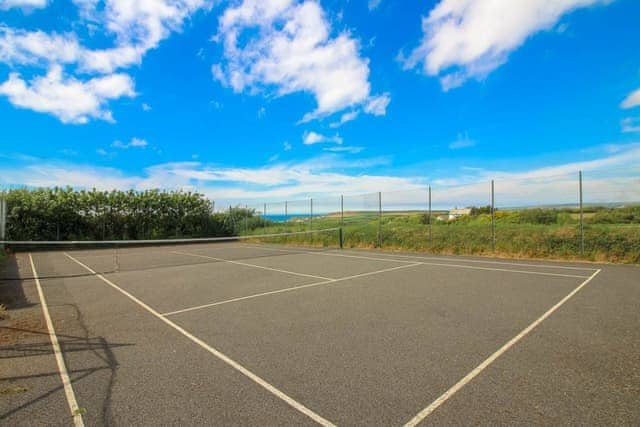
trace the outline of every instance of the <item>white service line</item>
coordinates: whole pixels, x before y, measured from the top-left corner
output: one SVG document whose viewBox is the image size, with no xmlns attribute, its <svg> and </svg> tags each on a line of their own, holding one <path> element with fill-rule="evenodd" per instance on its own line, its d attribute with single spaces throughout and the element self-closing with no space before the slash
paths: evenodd
<svg viewBox="0 0 640 427">
<path fill-rule="evenodd" d="M 324 285 L 332 284 L 343 281 L 363 277 L 369 276 L 405 268 L 421 265 L 421 263 L 414 263 L 412 264 L 404 265 L 376 271 L 335 279 L 287 288 L 235 298 L 203 305 L 188 308 L 161 314 L 164 316 L 168 316 L 202 309 L 225 304 L 271 295 Z"/>
<path fill-rule="evenodd" d="M 127 297 L 154 316 L 156 317 L 225 363 L 238 371 L 298 411 L 312 419 L 321 425 L 335 427 L 335 425 L 302 404 L 290 397 L 249 370 L 187 331 L 175 323 L 165 317 L 132 294 L 121 288 L 113 282 L 93 270 L 67 253 L 64 253 L 67 257 L 93 274 L 98 278 L 113 288 Z"/>
<path fill-rule="evenodd" d="M 541 323 L 550 316 L 592 280 L 602 269 L 598 269 L 575 289 L 528 326 L 485 360 L 423 410 L 418 413 L 415 417 L 405 424 L 405 427 L 413 427 L 420 423 L 451 397 L 477 376 L 503 354 L 521 340 Z"/>
<path fill-rule="evenodd" d="M 42 309 L 56 361 L 66 397 L 75 427 L 85 427 L 80 409 L 76 399 L 70 379 L 62 353 L 59 343 L 46 301 L 31 253 L 29 253 L 29 258 L 33 275 L 36 285 L 37 290 L 41 303 Z"/>
<path fill-rule="evenodd" d="M 188 256 L 197 257 L 205 259 L 209 259 L 217 261 L 239 265 L 267 270 L 277 272 L 299 276 L 325 280 L 335 280 L 332 278 L 307 274 L 290 271 L 252 264 L 236 261 L 220 258 L 186 252 L 180 251 L 171 251 L 171 253 Z"/>
<path fill-rule="evenodd" d="M 418 259 L 438 261 L 451 261 L 458 262 L 462 261 L 472 263 L 477 263 L 497 265 L 505 265 L 538 268 L 544 268 L 551 269 L 549 268 L 560 269 L 573 270 L 595 272 L 597 268 L 578 267 L 557 265 L 533 264 L 513 262 L 494 261 L 486 260 L 475 260 L 464 258 L 431 257 L 427 256 L 409 255 L 405 255 L 389 253 L 385 253 L 386 256 L 413 259 Z"/>
<path fill-rule="evenodd" d="M 367 256 L 351 255 L 347 255 L 339 253 L 330 252 L 314 251 L 297 251 L 256 246 L 248 245 L 242 245 L 242 247 L 260 249 L 274 251 L 283 252 L 291 254 L 309 254 L 327 256 L 350 258 L 372 260 L 391 262 L 402 263 L 413 263 L 416 261 L 410 261 L 400 260 L 388 258 L 379 258 Z"/>
<path fill-rule="evenodd" d="M 545 272 L 521 270 L 508 269 L 488 267 L 472 266 L 459 264 L 426 262 L 422 261 L 420 264 L 429 266 L 452 267 L 458 268 L 491 271 L 509 272 L 513 273 L 537 275 L 576 278 L 586 278 L 590 276 Z M 412 262 L 408 261 L 386 258 L 381 258 L 362 256 L 346 255 L 337 253 L 325 252 L 289 252 L 293 254 L 298 253 L 307 253 L 326 256 L 343 257 L 392 262 Z M 416 257 L 418 256 L 410 258 L 421 259 L 440 259 L 438 258 Z M 285 250 L 271 248 L 268 250 L 283 251 L 288 252 Z M 496 264 L 515 265 L 523 265 L 521 264 L 496 263 Z"/>
</svg>

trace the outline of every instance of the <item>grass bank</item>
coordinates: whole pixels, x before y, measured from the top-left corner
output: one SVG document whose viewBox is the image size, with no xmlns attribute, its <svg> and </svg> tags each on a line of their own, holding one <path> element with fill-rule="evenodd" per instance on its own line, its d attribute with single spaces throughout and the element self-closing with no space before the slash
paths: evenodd
<svg viewBox="0 0 640 427">
<path fill-rule="evenodd" d="M 573 213 L 567 212 L 551 216 L 540 213 L 537 220 L 545 223 L 520 222 L 531 221 L 532 213 L 500 212 L 496 220 L 496 242 L 494 251 L 492 245 L 491 215 L 483 214 L 450 221 L 434 220 L 431 227 L 423 214 L 400 214 L 386 213 L 381 220 L 374 214 L 351 215 L 343 219 L 343 239 L 345 248 L 380 248 L 389 250 L 427 252 L 443 254 L 498 256 L 520 258 L 537 258 L 625 263 L 640 263 L 640 223 L 594 223 L 595 215 L 591 215 L 584 228 L 584 255 L 581 255 L 580 226 Z M 339 216 L 316 217 L 312 220 L 276 223 L 243 234 L 276 233 L 339 227 L 341 223 Z M 310 244 L 320 246 L 337 246 L 337 232 L 312 236 L 304 235 L 287 238 L 287 243 Z"/>
</svg>

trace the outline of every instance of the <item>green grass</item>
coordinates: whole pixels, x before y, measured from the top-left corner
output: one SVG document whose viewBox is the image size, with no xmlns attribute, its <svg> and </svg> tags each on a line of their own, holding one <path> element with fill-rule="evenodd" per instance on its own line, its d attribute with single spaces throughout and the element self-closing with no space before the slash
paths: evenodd
<svg viewBox="0 0 640 427">
<path fill-rule="evenodd" d="M 479 255 L 496 255 L 508 257 L 570 259 L 626 263 L 640 263 L 640 224 L 611 224 L 589 223 L 585 225 L 585 255 L 580 256 L 580 231 L 577 222 L 565 217 L 559 223 L 541 224 L 518 223 L 511 214 L 501 211 L 496 220 L 496 249 L 492 250 L 492 238 L 491 219 L 489 215 L 481 215 L 453 221 L 433 221 L 430 239 L 428 226 L 422 214 L 385 214 L 380 223 L 377 214 L 352 215 L 345 217 L 343 226 L 344 248 L 379 248 L 391 250 L 417 251 L 444 254 Z M 286 244 L 312 244 L 318 246 L 338 246 L 337 232 L 314 235 L 313 241 L 306 235 L 287 237 Z M 277 233 L 309 230 L 309 221 L 272 224 L 265 228 L 252 230 L 249 234 Z M 331 217 L 313 218 L 313 229 L 341 227 L 340 219 Z M 271 242 L 285 243 L 284 239 L 270 239 Z"/>
</svg>

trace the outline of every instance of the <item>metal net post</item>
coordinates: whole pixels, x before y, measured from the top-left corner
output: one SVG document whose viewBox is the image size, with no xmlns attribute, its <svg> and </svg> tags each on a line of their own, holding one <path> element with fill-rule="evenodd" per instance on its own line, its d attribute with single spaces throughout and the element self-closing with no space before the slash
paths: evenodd
<svg viewBox="0 0 640 427">
<path fill-rule="evenodd" d="M 381 192 L 378 192 L 378 222 L 377 239 L 377 243 L 378 247 L 382 247 L 382 199 Z"/>
<path fill-rule="evenodd" d="M 313 200 L 311 197 L 310 202 L 310 218 L 309 216 L 310 222 L 310 226 L 309 228 L 311 232 L 313 229 Z"/>
<path fill-rule="evenodd" d="M 494 180 L 491 180 L 491 216 L 492 238 L 492 249 L 495 253 L 496 247 L 496 235 L 495 212 L 495 197 L 494 184 Z"/>
<path fill-rule="evenodd" d="M 584 256 L 584 226 L 583 203 L 583 182 L 582 171 L 579 171 L 579 209 L 580 243 L 580 256 Z"/>
<path fill-rule="evenodd" d="M 432 195 L 432 190 L 430 185 L 429 184 L 428 191 L 428 227 L 429 243 L 430 251 L 432 248 Z"/>
<path fill-rule="evenodd" d="M 0 241 L 6 240 L 6 228 L 7 208 L 7 204 L 5 199 L 3 195 L 0 198 Z M 4 244 L 0 245 L 0 249 L 4 249 Z"/>
<path fill-rule="evenodd" d="M 340 226 L 343 227 L 344 227 L 344 197 L 345 196 L 341 195 L 340 202 Z"/>
<path fill-rule="evenodd" d="M 267 222 L 267 212 L 266 203 L 264 203 L 263 208 L 263 233 L 266 234 Z"/>
</svg>

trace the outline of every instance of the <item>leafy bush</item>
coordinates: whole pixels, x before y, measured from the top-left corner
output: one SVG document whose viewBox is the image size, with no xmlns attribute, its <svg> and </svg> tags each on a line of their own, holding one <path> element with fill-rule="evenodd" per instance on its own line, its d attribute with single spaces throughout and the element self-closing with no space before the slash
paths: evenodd
<svg viewBox="0 0 640 427">
<path fill-rule="evenodd" d="M 234 231 L 225 222 L 225 217 L 213 215 L 210 203 L 202 194 L 178 191 L 166 192 L 154 190 L 140 192 L 132 191 L 76 191 L 70 188 L 54 188 L 33 190 L 23 189 L 8 191 L 5 195 L 8 207 L 7 224 L 7 236 L 13 240 L 101 240 L 171 238 L 176 237 L 198 237 L 224 235 L 229 235 Z"/>
</svg>

